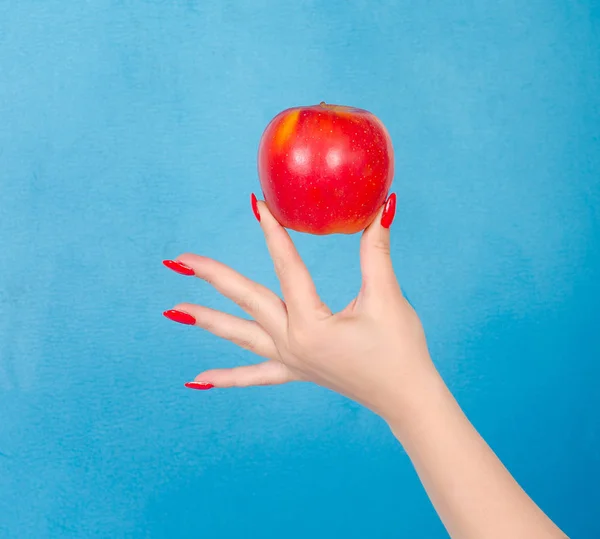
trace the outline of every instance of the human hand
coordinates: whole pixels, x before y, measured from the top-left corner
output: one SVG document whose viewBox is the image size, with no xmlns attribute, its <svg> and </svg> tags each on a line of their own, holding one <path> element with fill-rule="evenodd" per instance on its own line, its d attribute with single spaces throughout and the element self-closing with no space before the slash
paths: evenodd
<svg viewBox="0 0 600 539">
<path fill-rule="evenodd" d="M 338 392 L 366 406 L 383 418 L 403 445 L 451 538 L 493 537 L 564 538 L 564 534 L 525 493 L 470 423 L 433 366 L 419 318 L 402 293 L 392 267 L 389 229 L 395 212 L 395 198 L 393 194 L 361 237 L 360 252 L 362 285 L 356 298 L 342 311 L 334 314 L 320 299 L 310 276 L 286 230 L 277 223 L 264 203 L 252 198 L 254 212 L 261 224 L 282 290 L 283 300 L 270 290 L 214 260 L 187 253 L 165 264 L 176 272 L 199 277 L 240 306 L 253 320 L 247 320 L 198 305 L 182 303 L 164 314 L 172 320 L 201 327 L 265 358 L 264 362 L 255 365 L 204 371 L 187 387 L 202 389 L 281 384 L 292 381 L 310 381 Z"/>
<path fill-rule="evenodd" d="M 266 361 L 255 365 L 203 371 L 187 387 L 202 389 L 281 384 L 292 381 L 310 381 L 340 393 L 383 415 L 390 402 L 397 406 L 403 394 L 407 395 L 417 386 L 416 379 L 433 369 L 421 324 L 414 310 L 403 296 L 393 270 L 390 254 L 390 228 L 395 212 L 396 196 L 392 194 L 361 238 L 360 251 L 362 285 L 358 294 L 344 310 L 334 314 L 319 298 L 315 286 L 288 233 L 273 217 L 264 202 L 258 202 L 252 195 L 252 206 L 262 228 L 281 286 L 283 301 L 272 291 L 214 260 L 192 254 L 183 254 L 174 261 L 165 261 L 165 265 L 177 272 L 201 278 L 242 308 L 253 320 L 247 320 L 195 304 L 181 303 L 164 315 L 178 322 L 196 325 L 263 357 Z"/>
</svg>

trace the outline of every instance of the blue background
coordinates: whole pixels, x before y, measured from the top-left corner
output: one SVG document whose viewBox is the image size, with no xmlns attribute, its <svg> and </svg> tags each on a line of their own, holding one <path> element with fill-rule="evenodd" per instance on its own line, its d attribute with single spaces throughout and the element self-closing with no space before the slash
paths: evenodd
<svg viewBox="0 0 600 539">
<path fill-rule="evenodd" d="M 532 497 L 573 537 L 600 537 L 599 309 L 600 289 L 600 3 L 588 1 L 381 1 L 172 0 L 0 1 L 0 538 L 148 538 L 253 537 L 436 538 L 446 536 L 404 452 L 378 418 L 343 398 L 311 385 L 204 392 L 185 390 L 182 384 L 206 368 L 252 363 L 256 358 L 202 331 L 168 322 L 160 313 L 180 301 L 193 301 L 237 312 L 206 285 L 171 273 L 160 262 L 187 250 L 218 258 L 268 286 L 277 287 L 264 243 L 249 206 L 249 192 L 258 190 L 255 152 L 264 126 L 282 108 L 324 101 L 363 107 L 377 114 L 389 128 L 396 149 L 399 210 L 393 229 L 393 255 L 401 282 L 425 323 L 436 363 L 472 420 Z M 310 237 L 294 235 L 325 300 L 336 310 L 351 300 L 359 285 L 357 236 Z"/>
</svg>

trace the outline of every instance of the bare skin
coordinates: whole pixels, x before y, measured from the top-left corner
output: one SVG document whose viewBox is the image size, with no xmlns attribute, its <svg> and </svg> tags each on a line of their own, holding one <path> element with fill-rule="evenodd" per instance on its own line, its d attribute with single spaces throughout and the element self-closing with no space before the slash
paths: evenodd
<svg viewBox="0 0 600 539">
<path fill-rule="evenodd" d="M 394 272 L 390 255 L 390 231 L 381 225 L 381 212 L 363 234 L 360 249 L 362 285 L 357 297 L 341 312 L 333 313 L 319 298 L 312 279 L 286 230 L 279 225 L 263 202 L 259 202 L 260 223 L 281 285 L 283 299 L 270 290 L 214 260 L 192 254 L 184 254 L 176 259 L 237 304 L 252 318 L 247 320 L 198 305 L 183 303 L 173 308 L 194 316 L 196 325 L 253 352 L 266 360 L 255 365 L 204 371 L 195 380 L 219 388 L 282 384 L 294 381 L 313 382 L 342 394 L 362 404 L 383 418 L 407 452 L 439 516 L 453 539 L 555 539 L 567 537 L 539 508 L 521 488 L 468 420 L 437 371 L 430 357 L 422 325 L 415 311 L 404 297 Z"/>
</svg>

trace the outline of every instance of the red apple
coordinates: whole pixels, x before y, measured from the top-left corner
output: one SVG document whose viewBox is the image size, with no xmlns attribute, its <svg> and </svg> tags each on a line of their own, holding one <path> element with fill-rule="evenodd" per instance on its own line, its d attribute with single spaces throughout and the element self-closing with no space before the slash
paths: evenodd
<svg viewBox="0 0 600 539">
<path fill-rule="evenodd" d="M 320 235 L 338 233 L 353 234 L 366 228 L 384 203 L 393 179 L 394 159 L 391 139 L 382 122 L 370 112 L 356 108 L 322 103 L 318 105 L 292 108 L 280 112 L 269 124 L 261 137 L 258 155 L 258 173 L 265 201 L 269 209 L 282 226 L 297 231 Z"/>
</svg>

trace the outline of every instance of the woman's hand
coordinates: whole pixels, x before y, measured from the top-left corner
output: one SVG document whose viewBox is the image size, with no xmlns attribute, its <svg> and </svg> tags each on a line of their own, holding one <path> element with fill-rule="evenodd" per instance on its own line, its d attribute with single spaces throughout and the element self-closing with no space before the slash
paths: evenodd
<svg viewBox="0 0 600 539">
<path fill-rule="evenodd" d="M 253 209 L 261 224 L 282 290 L 283 300 L 271 291 L 213 260 L 188 253 L 164 264 L 175 271 L 204 279 L 248 313 L 253 320 L 246 320 L 198 305 L 180 304 L 164 314 L 173 320 L 199 326 L 265 358 L 265 362 L 256 365 L 204 371 L 188 387 L 201 388 L 280 384 L 291 381 L 310 381 L 329 388 L 363 404 L 385 419 L 408 453 L 432 502 L 451 536 L 456 539 L 487 538 L 557 539 L 566 537 L 524 492 L 470 423 L 433 366 L 419 319 L 402 294 L 392 268 L 389 229 L 395 210 L 395 198 L 393 194 L 363 235 L 360 248 L 362 285 L 357 297 L 342 311 L 334 314 L 320 299 L 310 276 L 287 232 L 275 220 L 264 203 L 259 203 L 252 197 Z"/>
<path fill-rule="evenodd" d="M 247 320 L 197 305 L 184 303 L 165 313 L 168 318 L 199 326 L 263 357 L 267 360 L 255 365 L 205 371 L 187 386 L 200 389 L 279 384 L 292 381 L 310 381 L 329 388 L 363 404 L 377 413 L 383 414 L 388 401 L 398 402 L 398 396 L 414 386 L 414 378 L 433 370 L 421 325 L 415 312 L 403 296 L 395 276 L 390 255 L 390 226 L 394 216 L 396 199 L 393 193 L 362 237 L 360 249 L 362 285 L 357 297 L 341 312 L 333 313 L 319 298 L 315 286 L 288 233 L 273 217 L 264 203 L 252 198 L 253 208 L 262 228 L 281 286 L 283 300 L 270 290 L 214 260 L 191 254 L 183 254 L 175 261 L 165 261 L 165 265 L 176 271 L 201 278 L 242 308 L 253 320 Z"/>
</svg>

